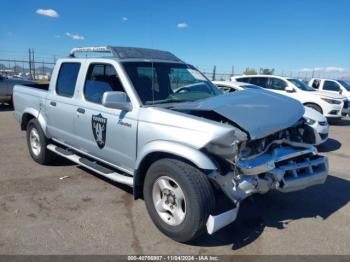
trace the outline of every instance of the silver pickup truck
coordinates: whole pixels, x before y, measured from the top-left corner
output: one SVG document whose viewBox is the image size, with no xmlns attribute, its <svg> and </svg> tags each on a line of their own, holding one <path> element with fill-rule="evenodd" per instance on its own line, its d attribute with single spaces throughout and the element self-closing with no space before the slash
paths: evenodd
<svg viewBox="0 0 350 262">
<path fill-rule="evenodd" d="M 235 220 L 242 200 L 255 193 L 265 193 L 271 190 L 286 192 L 299 190 L 325 182 L 328 172 L 328 162 L 326 157 L 318 155 L 314 147 L 315 131 L 305 124 L 303 117 L 304 108 L 298 101 L 271 92 L 250 90 L 224 95 L 197 69 L 168 52 L 148 49 L 119 47 L 97 47 L 93 48 L 76 48 L 72 50 L 69 58 L 59 60 L 54 69 L 48 91 L 19 85 L 14 88 L 15 115 L 22 129 L 27 131 L 27 141 L 30 154 L 35 161 L 41 164 L 49 164 L 59 155 L 112 180 L 133 187 L 134 199 L 143 198 L 150 216 L 157 227 L 168 236 L 177 241 L 184 242 L 194 239 L 206 228 L 208 233 L 212 234 Z M 78 58 L 79 52 L 108 53 L 105 57 Z"/>
</svg>

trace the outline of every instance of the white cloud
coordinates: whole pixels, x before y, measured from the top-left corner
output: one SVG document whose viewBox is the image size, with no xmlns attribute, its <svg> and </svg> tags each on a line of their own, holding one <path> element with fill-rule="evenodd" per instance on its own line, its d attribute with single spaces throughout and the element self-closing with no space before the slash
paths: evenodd
<svg viewBox="0 0 350 262">
<path fill-rule="evenodd" d="M 187 28 L 188 26 L 189 25 L 185 22 L 181 22 L 183 23 L 178 23 L 177 26 L 177 28 L 184 29 L 182 28 Z"/>
<path fill-rule="evenodd" d="M 85 38 L 85 37 L 80 35 L 74 34 L 67 32 L 66 31 L 66 36 L 67 36 L 75 40 L 84 40 Z"/>
<path fill-rule="evenodd" d="M 302 72 L 312 72 L 329 73 L 350 73 L 350 68 L 346 68 L 330 66 L 328 67 L 323 67 L 307 68 L 303 68 L 298 71 Z"/>
<path fill-rule="evenodd" d="M 129 21 L 128 20 L 128 18 L 126 17 L 122 17 L 122 21 L 125 22 Z"/>
<path fill-rule="evenodd" d="M 54 35 L 54 38 L 61 38 L 61 35 Z"/>
<path fill-rule="evenodd" d="M 37 9 L 36 12 L 37 14 L 50 17 L 54 18 L 58 18 L 59 16 L 59 14 L 57 13 L 58 12 L 52 9 Z"/>
</svg>

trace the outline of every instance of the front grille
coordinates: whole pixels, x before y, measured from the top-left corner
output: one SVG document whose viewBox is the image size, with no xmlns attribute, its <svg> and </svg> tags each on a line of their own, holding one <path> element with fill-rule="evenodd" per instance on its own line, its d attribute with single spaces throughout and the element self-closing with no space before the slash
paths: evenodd
<svg viewBox="0 0 350 262">
<path fill-rule="evenodd" d="M 327 121 L 319 121 L 319 125 L 323 126 L 327 126 L 328 125 Z"/>
<path fill-rule="evenodd" d="M 344 109 L 348 109 L 349 105 L 349 101 L 348 100 L 344 100 Z"/>
<path fill-rule="evenodd" d="M 327 171 L 327 165 L 323 157 L 315 155 L 311 155 L 307 156 L 303 155 L 305 156 L 300 156 L 296 158 L 289 159 L 278 163 L 276 163 L 276 167 L 280 170 L 284 171 L 284 174 L 282 182 L 282 186 L 288 186 L 288 183 L 300 179 L 305 178 L 319 174 L 319 173 Z"/>
</svg>

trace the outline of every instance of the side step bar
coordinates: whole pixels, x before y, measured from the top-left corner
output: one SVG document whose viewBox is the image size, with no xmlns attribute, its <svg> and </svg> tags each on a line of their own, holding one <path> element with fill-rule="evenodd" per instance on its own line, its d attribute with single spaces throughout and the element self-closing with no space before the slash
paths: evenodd
<svg viewBox="0 0 350 262">
<path fill-rule="evenodd" d="M 49 144 L 48 146 L 47 144 L 47 149 L 73 162 L 88 169 L 97 173 L 114 181 L 118 183 L 125 184 L 132 187 L 133 185 L 133 178 L 116 172 L 114 170 L 110 169 L 98 164 L 98 163 L 91 161 L 88 159 L 80 156 L 72 152 L 60 147 L 53 144 Z"/>
</svg>

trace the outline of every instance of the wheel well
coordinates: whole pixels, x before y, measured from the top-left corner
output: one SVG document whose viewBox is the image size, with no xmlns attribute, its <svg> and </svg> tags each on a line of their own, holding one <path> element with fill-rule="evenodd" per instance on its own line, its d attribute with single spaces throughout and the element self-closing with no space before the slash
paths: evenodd
<svg viewBox="0 0 350 262">
<path fill-rule="evenodd" d="M 308 103 L 304 103 L 304 106 L 311 105 L 318 106 L 316 107 L 320 108 L 322 115 L 323 113 L 322 107 L 315 103 L 309 102 Z"/>
<path fill-rule="evenodd" d="M 26 113 L 22 116 L 21 125 L 21 130 L 26 130 L 28 124 L 30 120 L 33 120 L 31 119 L 35 118 L 32 114 Z"/>
<path fill-rule="evenodd" d="M 141 162 L 138 168 L 135 173 L 134 178 L 134 186 L 133 191 L 135 200 L 136 199 L 143 198 L 143 186 L 146 174 L 149 168 L 154 162 L 164 158 L 170 158 L 179 160 L 198 168 L 196 165 L 187 159 L 170 153 L 160 152 L 153 152 L 146 156 Z"/>
</svg>

